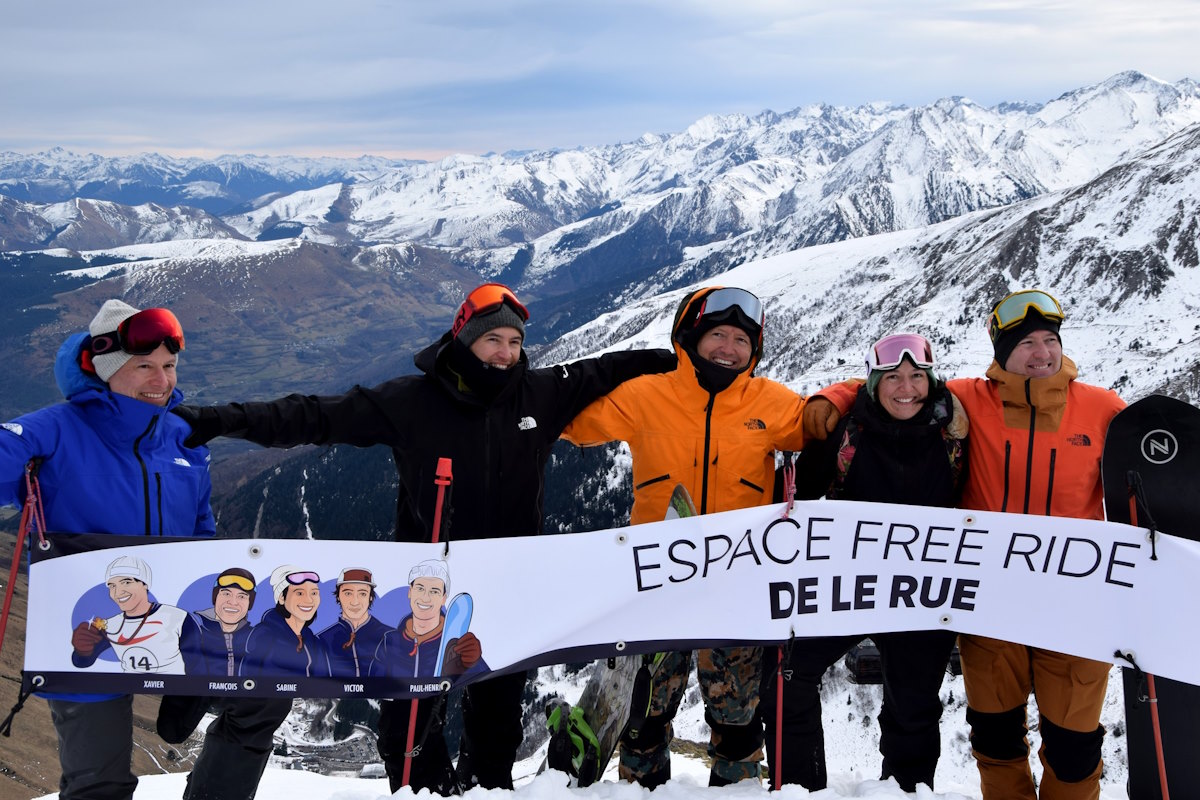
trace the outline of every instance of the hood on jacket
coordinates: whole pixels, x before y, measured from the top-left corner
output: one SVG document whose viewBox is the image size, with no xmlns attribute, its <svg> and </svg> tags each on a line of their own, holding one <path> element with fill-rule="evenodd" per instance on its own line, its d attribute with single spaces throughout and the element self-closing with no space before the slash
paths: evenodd
<svg viewBox="0 0 1200 800">
<path fill-rule="evenodd" d="M 109 385 L 94 374 L 85 372 L 80 364 L 82 349 L 89 337 L 89 333 L 83 332 L 68 337 L 60 347 L 56 355 L 54 370 L 57 385 L 66 400 L 71 401 L 90 391 L 101 396 L 112 393 Z M 175 407 L 183 401 L 183 393 L 176 387 L 166 405 L 168 409 Z M 135 402 L 143 402 L 129 397 Z"/>
<path fill-rule="evenodd" d="M 688 341 L 687 333 L 696 326 L 698 316 L 704 301 L 712 292 L 726 287 L 712 286 L 698 289 L 684 296 L 679 304 L 672 326 L 672 341 L 681 365 L 686 363 L 694 370 L 702 387 L 714 393 L 722 392 L 737 382 L 751 377 L 761 359 L 762 351 L 762 334 L 755 343 L 754 350 L 746 367 L 737 372 L 701 361 L 693 343 Z M 731 322 L 721 324 L 737 324 Z"/>
</svg>

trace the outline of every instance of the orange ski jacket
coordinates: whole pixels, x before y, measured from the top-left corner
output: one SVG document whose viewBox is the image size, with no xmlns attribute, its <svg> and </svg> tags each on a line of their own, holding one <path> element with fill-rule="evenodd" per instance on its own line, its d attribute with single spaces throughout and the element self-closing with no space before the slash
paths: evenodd
<svg viewBox="0 0 1200 800">
<path fill-rule="evenodd" d="M 701 514 L 744 508 L 771 502 L 775 475 L 774 450 L 800 450 L 803 444 L 802 415 L 805 399 L 776 381 L 751 375 L 759 357 L 724 390 L 712 395 L 699 384 L 689 353 L 678 342 L 674 343 L 680 364 L 674 371 L 631 379 L 584 409 L 567 427 L 561 437 L 579 446 L 593 446 L 619 440 L 627 441 L 632 452 L 634 495 L 631 524 L 663 520 L 675 483 L 684 484 Z"/>
</svg>

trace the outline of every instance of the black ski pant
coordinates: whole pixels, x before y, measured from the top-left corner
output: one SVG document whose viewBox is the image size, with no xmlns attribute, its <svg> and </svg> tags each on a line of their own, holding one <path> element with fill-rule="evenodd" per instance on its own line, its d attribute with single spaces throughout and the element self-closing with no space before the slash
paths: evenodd
<svg viewBox="0 0 1200 800">
<path fill-rule="evenodd" d="M 464 728 L 457 770 L 453 767 L 443 732 L 446 697 L 424 699 L 417 702 L 415 743 L 420 749 L 411 761 L 409 785 L 413 790 L 426 789 L 441 795 L 452 795 L 478 784 L 486 788 L 512 789 L 512 770 L 523 735 L 521 720 L 522 700 L 528 674 L 522 673 L 502 675 L 472 684 L 464 690 L 462 699 Z M 395 700 L 382 702 L 379 724 L 378 750 L 385 766 L 392 792 L 396 792 L 402 784 L 409 721 L 412 700 Z"/>
<path fill-rule="evenodd" d="M 215 699 L 211 707 L 218 715 L 207 729 L 203 747 L 188 778 L 183 800 L 253 800 L 273 747 L 274 733 L 291 711 L 293 700 L 270 698 Z"/>
<path fill-rule="evenodd" d="M 99 702 L 84 702 L 48 699 L 52 719 L 58 739 L 61 771 L 59 798 L 63 800 L 131 800 L 138 782 L 131 769 L 133 728 L 131 695 Z"/>
<path fill-rule="evenodd" d="M 933 785 L 936 765 L 940 755 L 941 685 L 956 634 L 948 630 L 876 634 L 871 636 L 880 652 L 883 675 L 883 703 L 879 717 L 882 764 L 881 779 L 894 778 L 904 791 L 913 792 L 917 784 Z M 864 637 L 856 636 L 798 639 L 792 646 L 788 663 L 783 666 L 789 677 L 783 681 L 783 715 L 777 719 L 777 660 L 770 649 L 764 650 L 761 712 L 764 720 L 769 770 L 773 785 L 778 770 L 784 784 L 800 784 L 811 792 L 826 788 L 827 780 L 819 684 L 825 671 Z M 782 734 L 782 758 L 775 764 L 776 744 Z"/>
</svg>

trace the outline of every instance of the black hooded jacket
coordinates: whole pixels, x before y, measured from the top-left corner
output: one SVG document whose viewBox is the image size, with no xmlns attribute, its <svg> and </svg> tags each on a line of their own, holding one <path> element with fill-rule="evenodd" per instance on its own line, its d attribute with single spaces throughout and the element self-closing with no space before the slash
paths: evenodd
<svg viewBox="0 0 1200 800">
<path fill-rule="evenodd" d="M 201 409 L 203 429 L 269 446 L 343 443 L 363 447 L 381 444 L 391 446 L 399 480 L 395 537 L 399 541 L 430 541 L 437 493 L 434 481 L 439 458 L 452 458 L 453 496 L 450 539 L 473 539 L 537 534 L 541 531 L 545 466 L 555 439 L 579 411 L 629 378 L 674 369 L 676 357 L 667 349 L 620 352 L 541 369 L 530 369 L 524 351 L 503 387 L 489 396 L 471 392 L 452 368 L 453 341 L 449 332 L 416 355 L 415 363 L 424 375 L 398 377 L 372 388 L 356 386 L 341 396 L 290 395 L 272 402 L 256 402 Z"/>
</svg>

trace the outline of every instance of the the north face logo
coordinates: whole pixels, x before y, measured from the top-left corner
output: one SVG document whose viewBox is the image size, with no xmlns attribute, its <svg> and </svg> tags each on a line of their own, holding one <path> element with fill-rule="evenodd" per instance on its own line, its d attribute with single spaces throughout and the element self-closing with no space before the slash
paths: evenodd
<svg viewBox="0 0 1200 800">
<path fill-rule="evenodd" d="M 1075 446 L 1091 446 L 1091 442 L 1090 437 L 1086 434 L 1075 434 L 1067 438 L 1068 443 Z"/>
<path fill-rule="evenodd" d="M 179 466 L 190 467 L 190 463 L 185 459 L 181 457 L 174 458 L 174 463 Z"/>
<path fill-rule="evenodd" d="M 23 428 L 21 424 L 17 423 L 6 422 L 0 425 L 1 427 L 19 436 L 23 435 Z"/>
<path fill-rule="evenodd" d="M 537 422 L 533 417 L 527 416 L 520 419 L 518 423 L 518 429 L 523 431 L 537 428 Z"/>
<path fill-rule="evenodd" d="M 766 425 L 762 420 L 757 418 L 750 418 L 744 424 L 747 430 L 766 430 Z"/>
</svg>

